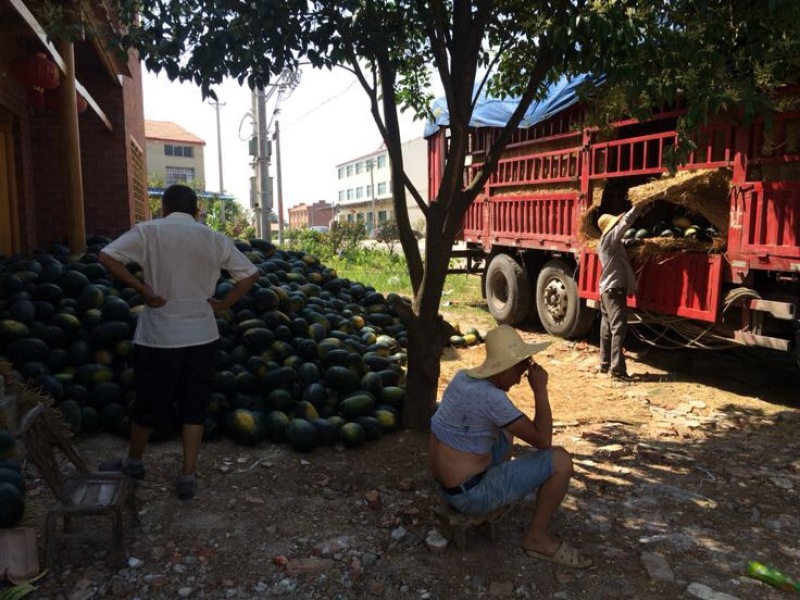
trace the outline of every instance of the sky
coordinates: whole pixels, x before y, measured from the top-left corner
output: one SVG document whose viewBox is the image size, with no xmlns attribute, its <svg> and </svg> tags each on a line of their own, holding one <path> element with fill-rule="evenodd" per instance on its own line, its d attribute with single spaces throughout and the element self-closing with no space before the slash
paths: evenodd
<svg viewBox="0 0 800 600">
<path fill-rule="evenodd" d="M 300 83 L 290 96 L 281 102 L 276 117 L 279 123 L 284 220 L 288 217 L 285 209 L 303 202 L 309 204 L 319 200 L 334 201 L 337 191 L 336 165 L 377 150 L 382 141 L 370 112 L 367 96 L 352 74 L 342 69 L 322 71 L 305 67 L 301 73 Z M 156 75 L 145 70 L 143 76 L 145 120 L 173 121 L 205 141 L 205 177 L 207 190 L 219 191 L 218 147 L 215 109 L 208 100 L 204 102 L 199 88 L 189 83 L 170 82 L 164 74 Z M 219 102 L 225 104 L 220 109 L 220 121 L 224 191 L 249 208 L 249 178 L 253 174 L 247 141 L 253 130 L 253 122 L 249 115 L 251 111 L 251 93 L 247 86 L 240 87 L 234 79 L 215 88 Z M 409 114 L 401 114 L 401 134 L 403 142 L 423 136 L 423 121 L 414 121 Z M 274 180 L 274 210 L 277 211 L 277 173 L 274 143 L 270 172 Z M 268 119 L 274 113 L 278 94 L 274 93 L 267 105 Z M 269 134 L 274 132 L 274 123 Z"/>
</svg>

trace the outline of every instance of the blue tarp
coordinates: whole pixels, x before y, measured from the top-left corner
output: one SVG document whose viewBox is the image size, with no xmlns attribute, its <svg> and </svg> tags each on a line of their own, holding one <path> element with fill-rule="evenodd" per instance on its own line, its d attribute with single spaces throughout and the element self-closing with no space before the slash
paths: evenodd
<svg viewBox="0 0 800 600">
<path fill-rule="evenodd" d="M 577 88 L 590 81 L 599 86 L 603 78 L 594 78 L 590 75 L 582 75 L 572 79 L 563 78 L 549 88 L 545 99 L 533 102 L 520 123 L 519 128 L 527 128 L 535 125 L 572 106 L 578 102 Z M 472 115 L 470 127 L 504 127 L 519 103 L 519 98 L 508 97 L 504 99 L 487 97 L 485 93 L 481 93 Z M 424 137 L 430 137 L 441 127 L 449 125 L 449 113 L 445 98 L 439 98 L 432 104 L 433 120 L 426 123 Z"/>
</svg>

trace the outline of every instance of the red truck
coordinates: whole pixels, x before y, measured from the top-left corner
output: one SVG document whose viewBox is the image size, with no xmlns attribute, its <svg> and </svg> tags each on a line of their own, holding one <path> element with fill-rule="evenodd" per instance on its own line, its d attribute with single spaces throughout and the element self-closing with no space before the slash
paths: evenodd
<svg viewBox="0 0 800 600">
<path fill-rule="evenodd" d="M 565 103 L 562 89 L 557 103 L 537 112 L 515 134 L 494 172 L 465 217 L 461 237 L 467 248 L 461 255 L 467 272 L 480 273 L 489 310 L 499 323 L 518 324 L 537 316 L 548 333 L 565 338 L 580 338 L 589 332 L 599 311 L 599 261 L 596 253 L 597 217 L 602 213 L 618 214 L 630 207 L 628 195 L 650 181 L 668 191 L 653 202 L 655 216 L 670 228 L 675 219 L 700 219 L 707 227 L 710 214 L 723 222 L 712 223 L 705 243 L 675 239 L 665 246 L 653 231 L 644 230 L 645 247 L 656 252 L 633 251 L 630 255 L 639 279 L 639 291 L 629 302 L 634 333 L 656 346 L 718 348 L 739 345 L 764 347 L 800 355 L 800 318 L 800 110 L 775 114 L 771 123 L 727 117 L 698 130 L 693 139 L 695 148 L 677 174 L 691 188 L 693 177 L 721 172 L 727 178 L 722 198 L 698 199 L 711 210 L 694 212 L 678 204 L 681 187 L 671 190 L 664 158 L 674 149 L 680 108 L 660 111 L 647 121 L 625 120 L 616 123 L 608 130 L 585 126 L 585 107 L 576 98 Z M 428 129 L 430 193 L 435 199 L 447 141 L 446 119 Z M 473 127 L 464 181 L 470 181 L 500 129 L 496 126 Z M 671 236 L 680 238 L 689 231 L 676 226 Z"/>
</svg>

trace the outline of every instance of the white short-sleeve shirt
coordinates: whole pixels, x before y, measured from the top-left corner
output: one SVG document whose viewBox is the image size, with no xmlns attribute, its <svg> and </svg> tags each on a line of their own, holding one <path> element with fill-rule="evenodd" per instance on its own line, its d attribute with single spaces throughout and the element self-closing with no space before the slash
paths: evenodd
<svg viewBox="0 0 800 600">
<path fill-rule="evenodd" d="M 210 343 L 219 337 L 215 316 L 208 299 L 212 297 L 222 269 L 228 271 L 234 280 L 239 281 L 257 272 L 255 265 L 236 248 L 231 239 L 197 222 L 190 214 L 175 212 L 163 218 L 140 223 L 105 247 L 102 252 L 123 263 L 136 262 L 143 266 L 144 281 L 155 293 L 166 300 L 166 304 L 158 308 L 146 306 L 139 316 L 133 341 L 137 344 L 155 347 L 184 347 Z"/>
</svg>

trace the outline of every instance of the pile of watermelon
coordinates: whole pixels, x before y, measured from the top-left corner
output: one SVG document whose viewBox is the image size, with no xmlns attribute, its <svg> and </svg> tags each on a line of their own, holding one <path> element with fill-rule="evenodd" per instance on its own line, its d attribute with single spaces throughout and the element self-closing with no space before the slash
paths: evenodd
<svg viewBox="0 0 800 600">
<path fill-rule="evenodd" d="M 261 239 L 236 242 L 236 246 L 259 268 L 260 279 L 226 316 L 217 319 L 221 341 L 205 437 L 229 436 L 239 443 L 251 445 L 267 440 L 285 442 L 299 451 L 309 451 L 323 444 L 356 447 L 398 427 L 404 399 L 406 328 L 392 310 L 389 298 L 369 287 L 340 277 L 315 257 L 301 251 L 283 250 Z M 131 366 L 132 336 L 144 301 L 134 290 L 115 281 L 98 261 L 98 252 L 111 240 L 93 235 L 85 253 L 73 256 L 64 245 L 52 245 L 46 251 L 0 258 L 0 358 L 13 364 L 15 376 L 38 387 L 54 399 L 68 424 L 76 433 L 89 434 L 101 430 L 128 436 L 136 375 Z M 223 297 L 235 283 L 222 272 L 214 297 Z M 176 420 L 153 433 L 156 439 L 174 436 L 178 426 Z M 128 270 L 141 278 L 141 266 L 129 263 Z"/>
</svg>

